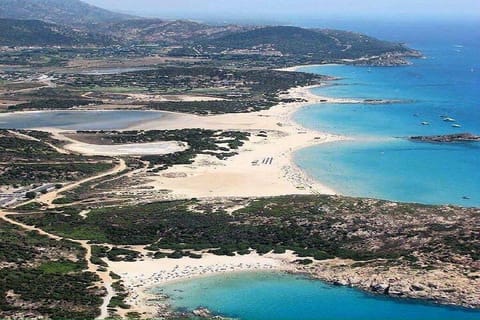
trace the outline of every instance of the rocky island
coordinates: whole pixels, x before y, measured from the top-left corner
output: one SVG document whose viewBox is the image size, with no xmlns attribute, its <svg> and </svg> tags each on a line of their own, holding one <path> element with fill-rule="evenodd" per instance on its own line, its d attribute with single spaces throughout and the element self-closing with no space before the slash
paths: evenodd
<svg viewBox="0 0 480 320">
<path fill-rule="evenodd" d="M 439 143 L 443 143 L 466 142 L 476 142 L 480 141 L 480 136 L 469 133 L 460 133 L 458 134 L 437 135 L 431 136 L 413 136 L 409 138 L 410 140 L 415 141 L 426 142 Z"/>
</svg>

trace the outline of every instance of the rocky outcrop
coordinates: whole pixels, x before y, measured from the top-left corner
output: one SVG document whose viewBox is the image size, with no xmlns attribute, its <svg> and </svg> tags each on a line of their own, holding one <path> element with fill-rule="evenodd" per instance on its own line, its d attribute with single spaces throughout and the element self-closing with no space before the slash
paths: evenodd
<svg viewBox="0 0 480 320">
<path fill-rule="evenodd" d="M 460 133 L 458 134 L 441 135 L 427 136 L 414 136 L 410 137 L 410 140 L 414 141 L 429 142 L 441 143 L 464 142 L 473 142 L 480 141 L 480 136 L 474 135 L 470 133 Z"/>
<path fill-rule="evenodd" d="M 381 260 L 375 260 L 361 263 L 350 260 L 334 259 L 319 262 L 306 266 L 297 266 L 293 272 L 307 273 L 313 277 L 330 283 L 334 285 L 354 287 L 377 294 L 386 295 L 399 298 L 405 298 L 420 299 L 441 304 L 462 306 L 469 308 L 480 308 L 480 274 L 456 264 L 446 263 L 439 263 L 435 266 L 425 266 L 425 268 L 414 268 L 405 262 Z"/>
<path fill-rule="evenodd" d="M 407 59 L 412 58 L 420 58 L 424 56 L 421 52 L 414 50 L 410 50 L 405 52 L 393 52 L 387 53 L 377 56 L 367 57 L 354 60 L 350 61 L 346 61 L 346 63 L 354 65 L 369 66 L 377 66 L 381 67 L 396 66 L 409 65 L 413 64 Z"/>
</svg>

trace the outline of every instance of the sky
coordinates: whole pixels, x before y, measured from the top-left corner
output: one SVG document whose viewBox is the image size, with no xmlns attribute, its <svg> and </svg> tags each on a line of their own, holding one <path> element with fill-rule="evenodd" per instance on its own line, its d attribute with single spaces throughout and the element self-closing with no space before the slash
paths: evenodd
<svg viewBox="0 0 480 320">
<path fill-rule="evenodd" d="M 132 13 L 145 16 L 164 18 L 213 19 L 229 21 L 237 19 L 256 20 L 260 19 L 269 20 L 280 20 L 300 18 L 317 18 L 321 17 L 334 18 L 381 18 L 386 19 L 395 17 L 408 19 L 417 18 L 480 18 L 480 0 L 82 0 L 89 3 L 112 10 Z"/>
</svg>

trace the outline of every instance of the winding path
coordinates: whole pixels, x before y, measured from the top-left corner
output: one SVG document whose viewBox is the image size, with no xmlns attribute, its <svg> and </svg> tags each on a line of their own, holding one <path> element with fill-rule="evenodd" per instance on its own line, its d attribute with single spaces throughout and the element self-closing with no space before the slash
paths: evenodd
<svg viewBox="0 0 480 320">
<path fill-rule="evenodd" d="M 85 258 L 87 262 L 87 271 L 94 273 L 102 280 L 96 284 L 103 286 L 106 290 L 107 294 L 104 296 L 102 305 L 100 309 L 101 311 L 100 316 L 96 319 L 104 319 L 109 317 L 108 306 L 112 297 L 115 295 L 114 289 L 112 287 L 113 280 L 110 276 L 109 271 L 103 272 L 97 271 L 98 267 L 91 262 L 92 252 L 91 245 L 85 240 L 77 240 L 69 238 L 64 238 L 54 234 L 44 231 L 44 230 L 34 226 L 28 225 L 10 218 L 8 216 L 22 215 L 24 213 L 0 211 L 0 218 L 6 222 L 17 226 L 28 231 L 35 231 L 42 235 L 58 241 L 63 240 L 77 243 L 85 249 Z"/>
<path fill-rule="evenodd" d="M 40 228 L 22 223 L 7 216 L 13 216 L 25 214 L 11 211 L 0 211 L 0 218 L 6 222 L 17 226 L 28 231 L 35 231 L 54 240 L 64 240 L 73 242 L 78 244 L 85 249 L 85 258 L 87 262 L 87 269 L 88 271 L 96 274 L 101 280 L 98 284 L 106 289 L 106 294 L 103 298 L 103 302 L 100 308 L 100 316 L 96 319 L 104 319 L 109 317 L 108 306 L 115 292 L 112 286 L 113 280 L 110 275 L 109 268 L 104 272 L 98 271 L 98 267 L 91 262 L 92 252 L 92 248 L 88 241 L 89 240 L 77 240 L 69 238 L 66 238 L 47 232 Z M 40 196 L 36 199 L 25 202 L 19 205 L 24 205 L 34 201 L 38 201 L 47 204 L 50 208 L 54 208 L 53 201 L 57 198 L 60 193 L 74 189 L 85 183 L 87 183 L 97 179 L 120 173 L 128 168 L 124 160 L 120 158 L 115 160 L 118 162 L 116 166 L 110 170 L 67 185 L 62 188 Z"/>
</svg>

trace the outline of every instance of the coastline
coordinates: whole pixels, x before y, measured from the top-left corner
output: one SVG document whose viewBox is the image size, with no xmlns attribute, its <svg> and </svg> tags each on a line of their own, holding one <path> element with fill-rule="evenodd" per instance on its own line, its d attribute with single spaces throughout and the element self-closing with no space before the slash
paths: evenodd
<svg viewBox="0 0 480 320">
<path fill-rule="evenodd" d="M 132 304 L 132 309 L 151 316 L 172 314 L 167 298 L 160 293 L 156 295 L 151 291 L 154 287 L 159 288 L 162 284 L 227 272 L 266 271 L 287 272 L 298 274 L 306 274 L 315 279 L 336 285 L 353 287 L 366 292 L 393 297 L 410 298 L 420 301 L 431 301 L 445 305 L 453 305 L 469 307 L 479 305 L 474 298 L 466 302 L 464 292 L 447 300 L 442 291 L 457 287 L 473 288 L 475 282 L 466 282 L 460 285 L 454 281 L 445 281 L 446 272 L 426 273 L 403 268 L 384 270 L 379 267 L 352 268 L 356 261 L 336 259 L 315 262 L 310 266 L 300 266 L 294 263 L 297 258 L 291 251 L 284 254 L 269 254 L 260 256 L 255 253 L 246 256 L 224 257 L 213 260 L 207 255 L 196 261 L 208 265 L 203 269 L 189 269 L 193 260 L 188 258 L 160 260 L 167 264 L 177 263 L 178 276 L 171 278 L 164 278 L 158 273 L 166 272 L 162 262 L 141 261 L 130 266 L 141 266 L 140 270 L 158 270 L 144 275 L 123 269 L 126 263 L 118 269 L 130 292 L 128 303 Z M 305 189 L 275 188 L 265 195 L 258 191 L 264 188 L 245 189 L 245 185 L 236 180 L 237 192 L 222 194 L 221 190 L 215 190 L 215 196 L 250 196 L 251 194 L 237 190 L 253 190 L 252 195 L 264 196 L 287 193 L 294 194 L 314 193 L 337 194 L 334 190 L 313 179 L 294 162 L 294 151 L 319 144 L 348 140 L 348 137 L 334 135 L 305 128 L 294 120 L 295 113 L 303 107 L 319 103 L 363 103 L 363 101 L 317 96 L 310 91 L 317 86 L 292 88 L 284 97 L 304 101 L 277 105 L 268 110 L 247 114 L 233 114 L 210 116 L 200 116 L 171 113 L 171 121 L 158 121 L 146 122 L 128 129 L 178 129 L 186 127 L 199 127 L 208 129 L 245 130 L 254 133 L 261 129 L 269 132 L 269 142 L 250 141 L 239 150 L 239 154 L 222 166 L 213 169 L 213 175 L 218 180 L 224 174 L 228 175 L 229 169 L 239 165 L 253 184 L 273 178 L 260 175 L 239 164 L 238 159 L 248 162 L 262 153 L 262 147 L 269 143 L 276 145 L 276 153 L 282 156 L 289 169 L 284 169 L 288 173 L 283 176 L 292 185 L 302 185 Z M 208 167 L 195 164 L 190 167 L 186 178 L 178 178 L 176 183 L 164 183 L 165 179 L 159 179 L 161 185 L 174 191 L 188 183 L 189 178 L 201 172 L 199 179 L 209 188 L 214 186 L 209 179 Z M 208 198 L 208 195 L 184 189 L 185 194 L 199 198 Z M 433 284 L 439 288 L 428 292 L 418 288 L 423 288 L 427 284 Z M 458 279 L 462 279 L 461 270 L 453 270 L 451 265 L 444 268 L 458 275 Z M 173 176 L 184 172 L 184 168 L 180 170 L 172 169 L 169 173 Z M 256 263 L 240 266 L 240 261 L 252 261 L 248 259 L 253 259 Z M 282 132 L 284 136 L 270 137 L 270 132 Z M 296 66 L 284 71 L 295 71 L 303 66 Z M 392 290 L 389 294 L 383 293 L 384 288 Z M 277 168 L 276 173 L 282 172 L 282 168 Z M 119 268 L 119 263 L 112 268 Z M 181 196 L 179 191 L 175 196 Z"/>
<path fill-rule="evenodd" d="M 294 162 L 294 155 L 297 150 L 319 144 L 346 140 L 348 138 L 305 128 L 294 120 L 294 114 L 303 107 L 318 103 L 338 103 L 339 99 L 317 96 L 310 91 L 314 86 L 293 88 L 283 97 L 304 101 L 277 105 L 268 110 L 252 113 L 205 116 L 168 112 L 168 115 L 157 120 L 145 121 L 129 127 L 128 130 L 141 130 L 199 128 L 218 130 L 239 130 L 254 133 L 261 131 L 268 132 L 268 138 L 248 142 L 239 150 L 239 154 L 221 164 L 216 164 L 202 156 L 198 157 L 194 164 L 186 166 L 174 166 L 158 177 L 148 177 L 155 180 L 149 183 L 152 187 L 172 190 L 171 198 L 211 198 L 205 191 L 220 186 L 221 190 L 214 190 L 215 198 L 230 197 L 269 196 L 289 194 L 337 194 L 334 190 L 322 184 L 311 177 Z M 290 250 L 283 254 L 273 254 L 259 255 L 255 252 L 242 256 L 226 257 L 203 253 L 202 259 L 183 258 L 179 259 L 166 258 L 158 260 L 144 257 L 140 262 L 109 262 L 109 269 L 122 277 L 128 294 L 125 302 L 133 306 L 128 310 L 138 312 L 148 317 L 170 315 L 172 311 L 165 298 L 160 300 L 151 290 L 163 284 L 205 276 L 230 272 L 267 271 L 301 273 L 306 274 L 305 270 L 295 270 L 294 262 L 297 258 Z M 255 171 L 259 168 L 251 165 L 251 159 L 264 157 L 267 147 L 281 165 L 272 165 L 266 175 Z M 225 188 L 224 175 L 230 180 Z M 234 189 L 228 187 L 232 184 L 236 185 Z"/>
<path fill-rule="evenodd" d="M 282 97 L 298 101 L 290 103 L 283 103 L 260 112 L 203 116 L 160 111 L 167 115 L 155 120 L 141 121 L 123 130 L 156 130 L 198 128 L 217 130 L 235 130 L 251 132 L 251 140 L 238 150 L 239 154 L 225 161 L 219 161 L 210 156 L 199 156 L 192 165 L 175 166 L 156 175 L 149 175 L 147 185 L 156 190 L 171 190 L 168 194 L 159 192 L 159 198 L 152 200 L 234 198 L 262 197 L 291 194 L 337 194 L 334 190 L 313 179 L 294 162 L 294 152 L 300 149 L 320 144 L 347 140 L 350 138 L 306 128 L 294 120 L 295 113 L 303 107 L 320 103 L 357 103 L 361 101 L 316 96 L 311 89 L 319 86 L 293 88 Z M 243 256 L 225 257 L 203 253 L 202 259 L 183 258 L 178 260 L 167 258 L 156 260 L 147 256 L 144 248 L 134 248 L 144 254 L 137 262 L 118 262 L 108 261 L 108 270 L 120 275 L 128 293 L 126 303 L 131 305 L 130 309 L 120 311 L 119 315 L 124 316 L 129 312 L 138 312 L 147 317 L 154 317 L 159 314 L 171 315 L 172 310 L 165 299 L 152 293 L 151 289 L 167 283 L 228 272 L 267 271 L 283 271 L 299 274 L 307 274 L 313 278 L 337 285 L 349 286 L 369 292 L 395 297 L 415 298 L 421 301 L 429 300 L 443 304 L 474 306 L 480 304 L 475 299 L 465 300 L 475 289 L 454 295 L 448 300 L 443 299 L 442 290 L 473 288 L 476 283 L 457 283 L 455 279 L 464 279 L 461 271 L 449 266 L 444 267 L 449 272 L 423 273 L 404 268 L 384 270 L 376 266 L 353 267 L 354 261 L 335 259 L 315 262 L 308 267 L 292 263 L 298 258 L 291 253 L 259 255 L 255 253 Z M 61 134 L 66 131 L 56 128 L 41 128 L 56 133 L 55 137 L 74 143 L 78 142 Z M 274 158 L 273 164 L 256 166 L 251 162 L 266 157 Z M 453 274 L 457 275 L 453 281 L 443 279 Z M 424 290 L 412 291 L 412 287 L 429 288 Z M 268 137 L 258 137 L 259 132 L 265 132 Z M 382 293 L 387 287 L 392 293 Z M 432 282 L 437 288 L 429 287 Z"/>
<path fill-rule="evenodd" d="M 179 259 L 171 259 L 167 258 L 159 259 L 146 258 L 136 262 L 109 262 L 109 270 L 121 276 L 128 295 L 125 302 L 132 306 L 128 311 L 138 312 L 148 317 L 171 316 L 172 311 L 166 296 L 154 291 L 164 285 L 186 280 L 215 275 L 243 272 L 258 272 L 262 271 L 283 272 L 294 272 L 291 262 L 297 258 L 288 250 L 285 254 L 271 254 L 259 255 L 255 252 L 245 255 L 237 255 L 232 257 L 218 256 L 204 252 L 201 259 L 194 259 L 187 257 Z"/>
</svg>

